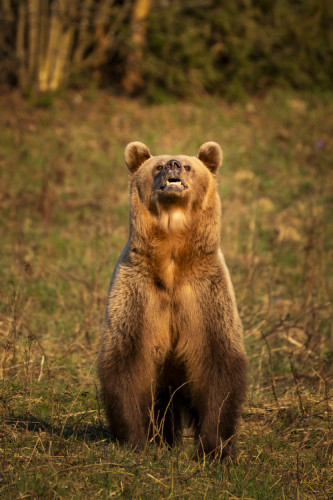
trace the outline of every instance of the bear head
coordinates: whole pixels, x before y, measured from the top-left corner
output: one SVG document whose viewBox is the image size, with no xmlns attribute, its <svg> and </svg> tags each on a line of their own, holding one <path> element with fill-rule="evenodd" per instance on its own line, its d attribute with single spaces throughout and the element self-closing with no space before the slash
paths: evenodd
<svg viewBox="0 0 333 500">
<path fill-rule="evenodd" d="M 192 210 L 194 206 L 201 208 L 207 205 L 204 200 L 217 197 L 216 180 L 216 173 L 222 162 L 222 150 L 216 142 L 206 142 L 200 147 L 197 157 L 181 155 L 168 155 L 152 156 L 147 146 L 140 142 L 130 142 L 125 149 L 125 160 L 131 175 L 131 193 L 132 203 L 136 191 L 141 204 L 152 213 L 158 213 L 162 210 L 171 210 L 176 207 L 181 207 L 185 208 L 190 206 Z"/>
</svg>

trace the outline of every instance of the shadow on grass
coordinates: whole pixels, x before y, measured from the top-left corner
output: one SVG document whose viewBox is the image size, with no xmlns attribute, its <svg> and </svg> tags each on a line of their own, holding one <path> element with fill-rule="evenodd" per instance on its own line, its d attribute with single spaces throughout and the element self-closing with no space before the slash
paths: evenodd
<svg viewBox="0 0 333 500">
<path fill-rule="evenodd" d="M 107 427 L 103 425 L 103 423 L 96 424 L 77 422 L 74 424 L 67 424 L 64 426 L 51 424 L 43 419 L 30 414 L 25 416 L 20 415 L 11 417 L 5 420 L 6 425 L 18 431 L 34 432 L 38 433 L 45 432 L 54 437 L 55 436 L 66 439 L 73 439 L 85 441 L 87 439 L 92 442 L 104 440 L 107 440 L 111 442 L 111 438 L 110 433 Z"/>
</svg>

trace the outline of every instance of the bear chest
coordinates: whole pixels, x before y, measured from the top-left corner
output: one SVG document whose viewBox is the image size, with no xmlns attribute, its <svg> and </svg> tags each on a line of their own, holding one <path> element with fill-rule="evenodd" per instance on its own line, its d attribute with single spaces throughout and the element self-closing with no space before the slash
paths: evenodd
<svg viewBox="0 0 333 500">
<path fill-rule="evenodd" d="M 198 290 L 189 282 L 185 282 L 175 288 L 171 293 L 155 283 L 155 292 L 149 294 L 147 304 L 144 313 L 145 333 L 148 337 L 146 341 L 151 335 L 152 355 L 156 362 L 162 361 L 169 353 L 173 352 L 176 356 L 180 356 L 186 347 L 192 336 L 202 329 L 203 320 L 202 311 L 198 299 Z"/>
</svg>

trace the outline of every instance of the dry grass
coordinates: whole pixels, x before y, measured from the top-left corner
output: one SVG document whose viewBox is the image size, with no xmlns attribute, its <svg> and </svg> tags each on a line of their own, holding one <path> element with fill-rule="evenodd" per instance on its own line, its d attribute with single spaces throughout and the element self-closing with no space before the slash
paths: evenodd
<svg viewBox="0 0 333 500">
<path fill-rule="evenodd" d="M 104 93 L 69 93 L 45 108 L 21 100 L 15 93 L 1 97 L 0 202 L 1 211 L 0 416 L 1 455 L 0 498 L 188 497 L 193 498 L 329 498 L 333 496 L 332 459 L 332 282 L 333 102 L 330 97 L 273 94 L 243 106 L 208 100 L 199 104 L 181 103 L 148 107 L 136 101 L 118 100 Z M 127 234 L 127 174 L 122 157 L 124 145 L 131 140 L 143 140 L 157 153 L 168 152 L 195 154 L 201 143 L 213 139 L 221 143 L 226 158 L 220 174 L 220 186 L 224 209 L 223 246 L 233 278 L 245 329 L 245 340 L 251 363 L 248 396 L 240 431 L 237 460 L 227 466 L 194 463 L 190 458 L 194 447 L 190 438 L 171 452 L 163 448 L 148 447 L 142 455 L 110 442 L 96 384 L 95 364 L 108 281 Z"/>
</svg>

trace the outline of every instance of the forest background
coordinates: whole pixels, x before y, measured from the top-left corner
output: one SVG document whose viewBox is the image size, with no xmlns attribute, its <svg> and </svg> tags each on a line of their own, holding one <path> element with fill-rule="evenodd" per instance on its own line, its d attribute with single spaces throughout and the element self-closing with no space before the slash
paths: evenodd
<svg viewBox="0 0 333 500">
<path fill-rule="evenodd" d="M 332 437 L 333 326 L 332 307 L 333 271 L 333 96 L 333 3 L 329 0 L 70 0 L 0 0 L 0 299 L 0 498 L 214 498 L 233 499 L 329 498 L 333 497 Z M 239 432 L 237 458 L 228 464 L 193 462 L 194 443 L 190 432 L 174 450 L 148 444 L 143 454 L 111 442 L 100 398 L 96 373 L 96 359 L 109 279 L 128 234 L 128 176 L 123 157 L 124 146 L 134 139 L 147 143 L 153 153 L 195 154 L 205 140 L 216 140 L 223 148 L 225 160 L 219 174 L 219 188 L 223 204 L 222 245 L 234 283 L 250 362 L 248 392 Z"/>
<path fill-rule="evenodd" d="M 141 93 L 155 102 L 174 96 L 187 97 L 205 93 L 226 97 L 239 98 L 246 92 L 263 92 L 272 86 L 289 87 L 297 89 L 331 89 L 333 74 L 333 32 L 332 28 L 333 8 L 331 0 L 189 0 L 185 2 L 169 0 L 34 0 L 1 0 L 0 54 L 2 63 L 1 81 L 17 85 L 25 91 L 52 91 L 65 86 L 94 84 L 133 94 Z"/>
</svg>

